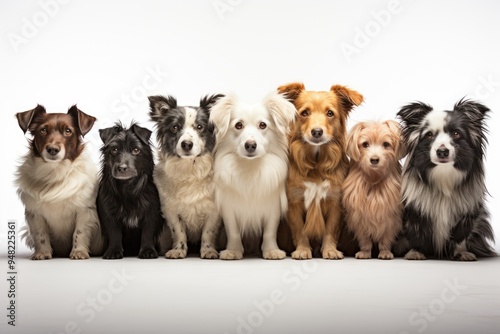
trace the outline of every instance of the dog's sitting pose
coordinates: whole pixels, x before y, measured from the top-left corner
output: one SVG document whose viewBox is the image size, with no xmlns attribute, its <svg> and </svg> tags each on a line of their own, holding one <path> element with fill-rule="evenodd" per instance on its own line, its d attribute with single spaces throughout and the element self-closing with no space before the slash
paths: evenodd
<svg viewBox="0 0 500 334">
<path fill-rule="evenodd" d="M 404 257 L 410 260 L 422 260 L 428 257 L 447 258 L 463 261 L 473 261 L 479 256 L 493 256 L 495 253 L 488 241 L 494 239 L 493 233 L 485 203 L 486 192 L 484 164 L 484 152 L 486 141 L 486 131 L 484 121 L 490 109 L 477 102 L 463 99 L 455 104 L 453 110 L 435 110 L 430 106 L 420 102 L 412 103 L 403 107 L 398 114 L 402 121 L 404 141 L 408 149 L 408 155 L 403 170 L 402 190 L 404 202 L 403 233 L 409 244 L 410 251 Z"/>
<path fill-rule="evenodd" d="M 399 161 L 406 154 L 402 142 L 400 125 L 396 121 L 388 120 L 383 122 L 359 122 L 350 130 L 347 140 L 347 154 L 350 158 L 350 164 L 348 174 L 344 182 L 342 192 L 342 201 L 345 212 L 345 217 L 347 226 L 357 239 L 360 250 L 354 256 L 359 259 L 371 259 L 372 243 L 377 243 L 379 252 L 378 259 L 390 259 L 394 257 L 391 248 L 402 228 L 401 173 L 401 166 Z"/>
<path fill-rule="evenodd" d="M 337 85 L 332 86 L 330 91 L 306 91 L 303 83 L 291 83 L 278 88 L 278 92 L 285 94 L 295 105 L 298 113 L 296 122 L 292 125 L 290 140 L 290 165 L 287 182 L 287 193 L 289 205 L 288 220 L 296 250 L 291 254 L 294 259 L 312 259 L 312 252 L 311 241 L 320 241 L 322 257 L 328 259 L 340 259 L 344 256 L 337 248 L 343 221 L 341 203 L 341 187 L 347 173 L 348 165 L 348 159 L 345 153 L 346 127 L 346 119 L 352 108 L 362 103 L 363 99 L 362 95 L 343 86 Z"/>
<path fill-rule="evenodd" d="M 164 221 L 161 215 L 159 195 L 153 180 L 153 171 L 154 167 L 153 154 L 149 142 L 151 131 L 136 124 L 132 124 L 127 130 L 121 124 L 117 124 L 113 127 L 99 130 L 100 136 L 104 144 L 101 149 L 101 175 L 97 200 L 97 208 L 100 220 L 108 242 L 107 249 L 103 256 L 104 259 L 121 259 L 125 255 L 137 255 L 143 259 L 157 258 L 158 254 L 156 250 L 159 236 L 163 229 Z"/>
<path fill-rule="evenodd" d="M 74 105 L 65 113 L 46 113 L 44 106 L 38 105 L 35 109 L 16 114 L 18 122 L 24 133 L 29 131 L 33 138 L 30 142 L 30 149 L 22 164 L 18 169 L 16 183 L 18 187 L 18 193 L 25 207 L 25 216 L 28 227 L 26 244 L 35 250 L 30 259 L 37 260 L 50 259 L 54 256 L 75 259 L 88 259 L 90 254 L 96 255 L 102 252 L 103 244 L 95 203 L 97 180 L 97 170 L 90 156 L 85 153 L 82 137 L 90 131 L 96 119 L 80 110 Z"/>
<path fill-rule="evenodd" d="M 216 202 L 221 213 L 227 236 L 227 248 L 220 253 L 220 258 L 226 260 L 241 259 L 244 253 L 242 237 L 262 239 L 262 256 L 266 259 L 283 259 L 287 254 L 278 248 L 276 235 L 280 219 L 285 214 L 287 207 L 285 184 L 288 166 L 288 151 L 287 134 L 296 112 L 292 104 L 282 96 L 274 93 L 265 98 L 262 103 L 252 106 L 243 103 L 233 96 L 222 97 L 213 107 L 210 114 L 210 121 L 214 123 L 216 128 L 216 145 L 214 151 L 214 169 L 216 184 Z"/>
<path fill-rule="evenodd" d="M 159 155 L 159 161 L 155 167 L 154 180 L 159 190 L 162 207 L 173 238 L 173 248 L 165 253 L 166 258 L 185 258 L 188 250 L 188 242 L 197 243 L 201 241 L 200 252 L 201 258 L 214 259 L 219 257 L 215 243 L 221 226 L 219 214 L 215 202 L 215 185 L 213 179 L 213 161 L 212 152 L 215 142 L 214 125 L 208 122 L 211 107 L 222 95 L 203 96 L 198 107 L 178 107 L 176 99 L 170 96 L 150 96 L 150 117 L 156 123 L 157 135 L 160 150 Z"/>
</svg>

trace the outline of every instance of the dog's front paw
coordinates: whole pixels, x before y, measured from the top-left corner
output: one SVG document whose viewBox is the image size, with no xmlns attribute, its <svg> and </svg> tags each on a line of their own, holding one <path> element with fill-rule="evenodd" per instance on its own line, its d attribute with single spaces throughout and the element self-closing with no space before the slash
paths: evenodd
<svg viewBox="0 0 500 334">
<path fill-rule="evenodd" d="M 83 250 L 73 250 L 70 254 L 70 258 L 76 260 L 85 259 L 89 259 L 90 257 L 88 252 Z"/>
<path fill-rule="evenodd" d="M 154 259 L 158 258 L 158 254 L 156 250 L 153 248 L 145 248 L 140 251 L 138 257 L 141 259 Z"/>
<path fill-rule="evenodd" d="M 379 259 L 388 260 L 393 259 L 394 257 L 393 253 L 391 251 L 385 250 L 384 251 L 380 251 L 378 257 Z"/>
<path fill-rule="evenodd" d="M 335 248 L 331 248 L 333 249 L 326 249 L 322 251 L 322 257 L 325 259 L 332 259 L 334 260 L 343 259 L 344 257 L 343 253 Z"/>
<path fill-rule="evenodd" d="M 306 259 L 311 259 L 312 257 L 312 253 L 311 249 L 305 248 L 297 248 L 291 255 L 293 259 L 299 260 Z"/>
<path fill-rule="evenodd" d="M 52 255 L 51 252 L 36 252 L 29 258 L 32 260 L 43 260 L 52 259 Z"/>
<path fill-rule="evenodd" d="M 422 253 L 412 249 L 404 256 L 404 259 L 409 260 L 425 260 L 427 259 L 425 255 Z"/>
<path fill-rule="evenodd" d="M 264 251 L 263 253 L 263 257 L 264 259 L 277 260 L 283 259 L 286 257 L 286 253 L 283 251 L 279 249 L 273 249 L 275 250 Z"/>
<path fill-rule="evenodd" d="M 355 254 L 355 258 L 358 259 L 370 259 L 371 257 L 371 251 L 359 251 Z"/>
<path fill-rule="evenodd" d="M 226 249 L 220 253 L 220 257 L 219 258 L 223 260 L 238 260 L 243 258 L 243 253 L 239 251 L 234 250 L 230 250 Z"/>
<path fill-rule="evenodd" d="M 455 254 L 453 259 L 459 261 L 476 261 L 477 259 L 478 258 L 474 254 L 470 252 L 464 251 L 465 252 L 460 252 Z"/>
<path fill-rule="evenodd" d="M 203 259 L 217 259 L 219 258 L 219 254 L 214 248 L 210 247 L 211 248 L 202 249 L 200 252 L 200 257 Z"/>
<path fill-rule="evenodd" d="M 122 259 L 123 257 L 123 250 L 112 249 L 108 249 L 104 254 L 102 258 L 105 259 Z"/>
<path fill-rule="evenodd" d="M 187 250 L 183 249 L 174 249 L 176 248 L 169 250 L 165 255 L 166 258 L 171 259 L 182 259 L 186 257 L 187 255 Z"/>
</svg>

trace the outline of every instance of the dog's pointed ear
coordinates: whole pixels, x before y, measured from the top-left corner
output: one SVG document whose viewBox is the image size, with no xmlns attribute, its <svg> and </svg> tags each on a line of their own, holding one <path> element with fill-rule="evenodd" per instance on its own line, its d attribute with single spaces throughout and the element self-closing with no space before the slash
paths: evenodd
<svg viewBox="0 0 500 334">
<path fill-rule="evenodd" d="M 134 122 L 131 126 L 131 129 L 138 137 L 144 144 L 149 145 L 149 141 L 152 133 L 152 131 L 146 128 L 142 127 L 135 123 Z"/>
<path fill-rule="evenodd" d="M 362 95 L 356 91 L 350 89 L 344 86 L 338 85 L 333 85 L 330 90 L 339 97 L 341 106 L 343 110 L 347 113 L 351 111 L 354 106 L 358 106 L 364 101 Z"/>
<path fill-rule="evenodd" d="M 82 135 L 83 136 L 85 136 L 91 129 L 96 120 L 96 118 L 85 113 L 77 108 L 76 104 L 72 106 L 68 110 L 67 114 L 69 114 L 74 120 Z"/>
<path fill-rule="evenodd" d="M 150 96 L 148 97 L 150 104 L 150 112 L 149 114 L 152 121 L 159 121 L 166 113 L 170 109 L 177 108 L 177 100 L 173 97 L 169 95 L 165 96 L 157 95 L 155 96 Z"/>
<path fill-rule="evenodd" d="M 402 136 L 402 132 L 401 125 L 397 122 L 393 120 L 387 120 L 383 122 L 389 129 L 389 130 L 393 137 L 394 146 L 394 150 L 396 155 L 397 160 L 400 160 L 406 156 L 407 152 L 406 146 L 404 143 Z"/>
<path fill-rule="evenodd" d="M 428 113 L 434 109 L 430 105 L 417 101 L 404 106 L 400 110 L 396 115 L 402 120 L 402 128 L 403 138 L 404 142 L 408 149 L 412 146 L 411 143 L 414 143 L 419 137 L 419 128 L 422 121 Z"/>
<path fill-rule="evenodd" d="M 358 123 L 352 127 L 348 134 L 346 144 L 346 153 L 348 157 L 354 161 L 359 161 L 361 154 L 359 150 L 358 143 L 358 139 L 361 133 L 361 131 L 365 128 L 365 124 L 364 122 L 360 122 Z"/>
<path fill-rule="evenodd" d="M 16 113 L 16 117 L 18 121 L 18 123 L 20 127 L 23 131 L 25 133 L 28 131 L 29 127 L 32 122 L 38 115 L 47 113 L 46 112 L 46 110 L 42 105 L 38 104 L 35 108 L 27 111 Z"/>
<path fill-rule="evenodd" d="M 286 84 L 281 86 L 277 88 L 278 93 L 283 94 L 285 98 L 289 100 L 290 102 L 294 103 L 296 99 L 297 99 L 301 92 L 305 90 L 305 88 L 304 84 L 299 82 L 295 82 L 295 83 Z"/>
<path fill-rule="evenodd" d="M 237 102 L 236 96 L 232 95 L 228 95 L 220 99 L 212 106 L 209 118 L 209 122 L 215 126 L 215 132 L 217 138 L 223 137 L 227 132 L 229 128 L 231 115 L 232 110 L 234 109 Z"/>
<path fill-rule="evenodd" d="M 123 126 L 119 123 L 117 123 L 112 127 L 107 128 L 103 129 L 100 129 L 99 132 L 100 137 L 104 144 L 107 145 L 115 135 L 124 130 Z"/>
<path fill-rule="evenodd" d="M 478 102 L 463 98 L 454 105 L 454 111 L 463 112 L 467 117 L 470 121 L 471 128 L 474 128 L 474 131 L 470 131 L 471 138 L 475 145 L 480 146 L 487 142 L 486 135 L 488 131 L 484 123 L 484 121 L 490 111 L 490 109 L 484 105 Z"/>
<path fill-rule="evenodd" d="M 222 94 L 215 94 L 211 95 L 207 95 L 201 98 L 200 101 L 200 108 L 201 108 L 209 112 L 214 104 L 220 99 L 224 97 L 224 95 Z"/>
<path fill-rule="evenodd" d="M 269 113 L 273 120 L 276 125 L 276 127 L 280 133 L 286 134 L 290 131 L 290 127 L 291 123 L 295 120 L 296 112 L 297 112 L 295 106 L 281 94 L 272 93 L 264 99 L 263 103 L 269 111 Z"/>
</svg>

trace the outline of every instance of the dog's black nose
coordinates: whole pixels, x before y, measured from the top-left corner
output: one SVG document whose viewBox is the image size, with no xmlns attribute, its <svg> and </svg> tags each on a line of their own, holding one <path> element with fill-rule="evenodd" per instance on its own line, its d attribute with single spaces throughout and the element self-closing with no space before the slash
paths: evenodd
<svg viewBox="0 0 500 334">
<path fill-rule="evenodd" d="M 245 142 L 245 150 L 250 153 L 252 153 L 256 150 L 257 146 L 257 143 L 253 140 L 249 140 Z"/>
<path fill-rule="evenodd" d="M 128 167 L 127 165 L 120 165 L 117 169 L 119 173 L 123 173 L 127 171 Z"/>
<path fill-rule="evenodd" d="M 377 165 L 379 162 L 379 158 L 371 158 L 370 161 L 372 165 Z"/>
<path fill-rule="evenodd" d="M 311 135 L 315 138 L 320 138 L 323 134 L 323 129 L 319 128 L 315 128 L 311 130 Z"/>
<path fill-rule="evenodd" d="M 445 148 L 439 148 L 436 150 L 437 156 L 438 158 L 443 159 L 448 157 L 449 155 L 449 149 Z"/>
<path fill-rule="evenodd" d="M 181 144 L 182 149 L 185 151 L 190 151 L 193 147 L 193 142 L 189 141 L 182 141 Z"/>
<path fill-rule="evenodd" d="M 46 150 L 51 156 L 55 156 L 56 155 L 60 152 L 60 148 L 59 147 L 49 146 L 46 149 Z"/>
</svg>

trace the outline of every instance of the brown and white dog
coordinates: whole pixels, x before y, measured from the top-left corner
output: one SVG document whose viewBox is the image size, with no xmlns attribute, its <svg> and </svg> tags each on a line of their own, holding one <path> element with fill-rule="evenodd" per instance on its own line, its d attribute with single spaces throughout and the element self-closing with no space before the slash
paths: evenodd
<svg viewBox="0 0 500 334">
<path fill-rule="evenodd" d="M 90 157 L 85 152 L 82 137 L 90 131 L 96 119 L 80 110 L 74 105 L 65 113 L 46 113 L 44 106 L 38 105 L 36 108 L 16 114 L 19 125 L 25 134 L 28 130 L 33 137 L 30 141 L 30 149 L 18 169 L 16 183 L 18 187 L 18 193 L 25 207 L 25 216 L 28 227 L 26 244 L 35 250 L 30 259 L 37 260 L 49 259 L 55 256 L 68 256 L 73 259 L 88 259 L 90 254 L 102 253 L 103 243 L 96 208 L 97 169 Z"/>
<path fill-rule="evenodd" d="M 347 154 L 350 158 L 350 164 L 349 171 L 344 183 L 342 203 L 344 208 L 347 227 L 354 235 L 358 242 L 360 250 L 355 254 L 356 259 L 371 259 L 373 242 L 378 244 L 378 259 L 391 259 L 395 256 L 390 250 L 402 228 L 401 167 L 399 160 L 405 156 L 405 149 L 402 142 L 400 125 L 396 121 L 388 120 L 383 122 L 361 122 L 352 127 L 347 140 Z"/>
<path fill-rule="evenodd" d="M 296 248 L 292 255 L 293 259 L 311 259 L 313 254 L 311 243 L 317 241 L 321 243 L 321 249 L 322 257 L 328 259 L 343 259 L 343 253 L 337 249 L 342 224 L 341 189 L 348 167 L 348 159 L 345 153 L 346 125 L 347 116 L 354 106 L 361 104 L 363 100 L 362 95 L 357 92 L 340 85 L 333 85 L 329 91 L 306 91 L 303 83 L 291 83 L 278 88 L 278 92 L 285 94 L 294 104 L 298 112 L 296 122 L 292 125 L 290 138 L 289 171 L 287 180 L 288 214 L 288 223 L 290 227 L 294 244 Z"/>
</svg>

